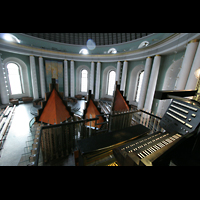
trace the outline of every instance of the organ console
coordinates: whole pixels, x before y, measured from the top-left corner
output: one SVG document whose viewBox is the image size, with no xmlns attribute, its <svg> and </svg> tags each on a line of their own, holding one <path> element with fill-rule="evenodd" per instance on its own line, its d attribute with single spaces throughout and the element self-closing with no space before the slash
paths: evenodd
<svg viewBox="0 0 200 200">
<path fill-rule="evenodd" d="M 171 96 L 173 98 L 167 110 L 161 120 L 160 125 L 164 130 L 163 132 L 159 131 L 154 133 L 132 141 L 123 145 L 113 149 L 113 153 L 119 165 L 124 166 L 142 166 L 165 165 L 169 165 L 169 163 L 172 159 L 176 159 L 183 150 L 187 148 L 187 141 L 192 140 L 189 138 L 193 138 L 193 143 L 190 147 L 189 152 L 189 157 L 193 157 L 193 150 L 198 149 L 196 143 L 199 139 L 198 137 L 200 121 L 200 103 L 193 100 L 175 96 Z M 172 90 L 169 95 L 165 94 L 165 98 L 169 98 L 172 93 Z M 181 163 L 186 164 L 187 160 L 186 159 Z M 163 96 L 160 92 L 159 96 L 163 99 Z M 181 92 L 181 96 L 184 96 L 182 90 Z M 175 153 L 179 151 L 179 154 Z"/>
</svg>

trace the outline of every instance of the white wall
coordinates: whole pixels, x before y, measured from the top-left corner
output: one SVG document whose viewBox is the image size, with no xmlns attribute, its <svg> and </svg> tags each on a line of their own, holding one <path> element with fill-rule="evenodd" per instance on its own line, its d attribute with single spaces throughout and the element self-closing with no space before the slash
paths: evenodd
<svg viewBox="0 0 200 200">
<path fill-rule="evenodd" d="M 171 64 L 166 73 L 163 85 L 162 90 L 175 90 L 175 86 L 177 81 L 177 76 L 179 73 L 180 69 L 183 59 L 182 57 L 181 59 L 180 59 L 176 61 L 172 64 Z M 162 116 L 163 116 L 171 101 L 170 99 L 168 100 L 160 100 L 158 106 L 157 111 L 157 115 Z"/>
</svg>

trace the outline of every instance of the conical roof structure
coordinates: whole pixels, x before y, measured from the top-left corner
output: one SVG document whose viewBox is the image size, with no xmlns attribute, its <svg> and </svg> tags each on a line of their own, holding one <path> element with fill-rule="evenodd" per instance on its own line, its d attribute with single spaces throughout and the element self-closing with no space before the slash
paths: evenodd
<svg viewBox="0 0 200 200">
<path fill-rule="evenodd" d="M 96 104 L 93 99 L 94 99 L 94 97 L 91 93 L 91 89 L 90 91 L 89 89 L 88 100 L 86 104 L 86 107 L 83 113 L 83 119 L 87 119 L 86 118 L 90 119 L 90 117 L 95 118 L 96 118 L 96 115 L 98 115 L 102 114 L 100 108 L 98 108 Z M 101 123 L 106 121 L 105 117 L 103 116 L 99 116 L 99 120 L 97 120 L 97 123 Z M 92 127 L 95 127 L 95 121 L 92 121 L 91 124 Z M 96 125 L 96 128 L 101 128 L 102 124 L 98 125 Z M 87 122 L 86 125 L 90 126 L 90 122 Z"/>
<path fill-rule="evenodd" d="M 73 117 L 73 112 L 71 112 L 71 107 L 67 106 L 67 102 L 66 101 L 62 99 L 62 93 L 59 93 L 58 90 L 58 84 L 56 84 L 55 79 L 52 79 L 52 83 L 49 85 L 50 91 L 51 92 L 46 93 L 45 96 L 45 101 L 42 101 L 42 105 L 41 103 L 42 108 L 38 110 L 38 115 L 35 119 L 35 121 L 38 121 L 50 124 L 60 124 L 60 122 L 64 122 L 65 121 L 71 117 Z"/>
<path fill-rule="evenodd" d="M 40 121 L 51 124 L 55 124 L 53 123 L 60 124 L 58 123 L 62 122 L 71 117 L 70 113 L 69 112 L 66 108 L 67 107 L 63 104 L 62 100 L 58 94 L 58 93 L 55 88 L 54 88 L 48 100 L 40 117 L 39 120 Z"/>
<path fill-rule="evenodd" d="M 114 97 L 112 103 L 112 109 L 110 110 L 115 111 L 129 111 L 130 109 L 129 101 L 126 101 L 126 97 L 124 96 L 123 95 L 123 91 L 120 91 L 120 87 L 121 86 L 117 85 L 117 81 L 115 85 Z"/>
</svg>

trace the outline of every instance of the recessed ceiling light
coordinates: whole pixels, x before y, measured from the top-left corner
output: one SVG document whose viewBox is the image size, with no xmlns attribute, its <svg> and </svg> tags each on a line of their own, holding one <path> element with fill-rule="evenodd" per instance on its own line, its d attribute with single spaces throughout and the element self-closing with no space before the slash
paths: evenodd
<svg viewBox="0 0 200 200">
<path fill-rule="evenodd" d="M 13 42 L 20 43 L 20 40 L 15 36 L 11 34 L 7 33 L 1 33 L 1 38 L 9 42 Z"/>
</svg>

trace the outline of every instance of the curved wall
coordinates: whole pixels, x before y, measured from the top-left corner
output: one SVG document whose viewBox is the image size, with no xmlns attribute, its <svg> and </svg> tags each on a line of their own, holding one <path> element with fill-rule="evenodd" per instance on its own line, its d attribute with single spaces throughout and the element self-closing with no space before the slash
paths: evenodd
<svg viewBox="0 0 200 200">
<path fill-rule="evenodd" d="M 144 48 L 135 50 L 127 51 L 115 54 L 97 54 L 81 55 L 77 53 L 70 53 L 63 51 L 58 51 L 36 47 L 21 43 L 19 44 L 10 43 L 0 39 L 0 51 L 2 59 L 2 63 L 7 57 L 14 57 L 22 59 L 27 67 L 29 87 L 30 96 L 33 96 L 32 92 L 33 86 L 31 82 L 30 63 L 29 56 L 34 55 L 37 78 L 38 88 L 39 97 L 41 97 L 40 76 L 39 69 L 39 57 L 43 57 L 43 65 L 45 69 L 45 61 L 48 60 L 63 61 L 63 69 L 64 67 L 64 59 L 67 63 L 68 75 L 68 90 L 70 91 L 70 82 L 72 78 L 73 78 L 75 90 L 75 96 L 78 90 L 76 88 L 79 83 L 77 79 L 78 78 L 77 71 L 81 66 L 86 66 L 94 74 L 89 76 L 91 81 L 91 76 L 94 80 L 94 89 L 93 94 L 95 94 L 96 76 L 97 62 L 101 62 L 100 86 L 99 90 L 100 98 L 105 96 L 105 91 L 106 80 L 104 72 L 105 69 L 110 66 L 114 67 L 117 71 L 118 64 L 117 66 L 118 61 L 120 61 L 120 69 L 119 85 L 122 77 L 123 65 L 125 60 L 128 62 L 126 82 L 125 93 L 129 100 L 133 99 L 132 94 L 135 94 L 135 88 L 137 87 L 132 87 L 133 77 L 137 78 L 137 74 L 130 73 L 139 65 L 145 67 L 146 59 L 149 55 L 154 60 L 155 55 L 159 54 L 161 56 L 161 60 L 156 89 L 162 89 L 165 77 L 166 72 L 173 62 L 179 59 L 184 55 L 186 49 L 187 43 L 191 40 L 200 38 L 200 33 L 182 33 L 180 34 L 171 34 L 163 39 L 153 43 L 148 46 Z M 75 61 L 74 62 L 74 78 L 70 74 L 70 68 L 71 60 Z M 158 100 L 154 100 L 151 111 L 156 111 L 158 104 Z M 108 45 L 103 47 L 97 46 L 96 51 L 102 48 L 103 49 L 114 47 L 116 45 Z M 74 47 L 70 47 L 71 51 L 75 51 L 75 48 L 80 48 L 80 45 L 74 45 Z M 134 41 L 139 43 L 145 39 L 143 38 Z M 145 37 L 155 37 L 156 33 Z M 122 45 L 130 45 L 130 43 L 122 44 L 121 47 L 122 48 L 126 47 Z M 49 46 L 53 47 L 53 42 L 48 44 Z M 48 88 L 45 77 L 46 90 Z M 62 93 L 64 92 L 64 88 L 60 88 Z M 38 39 L 37 45 L 42 41 Z M 15 34 L 20 40 L 19 35 Z M 95 71 L 91 70 L 91 65 L 94 70 Z M 64 74 L 62 79 L 65 79 Z M 163 36 L 161 34 L 156 36 Z M 21 33 L 21 37 L 23 36 Z M 173 53 L 176 52 L 177 54 Z"/>
</svg>

